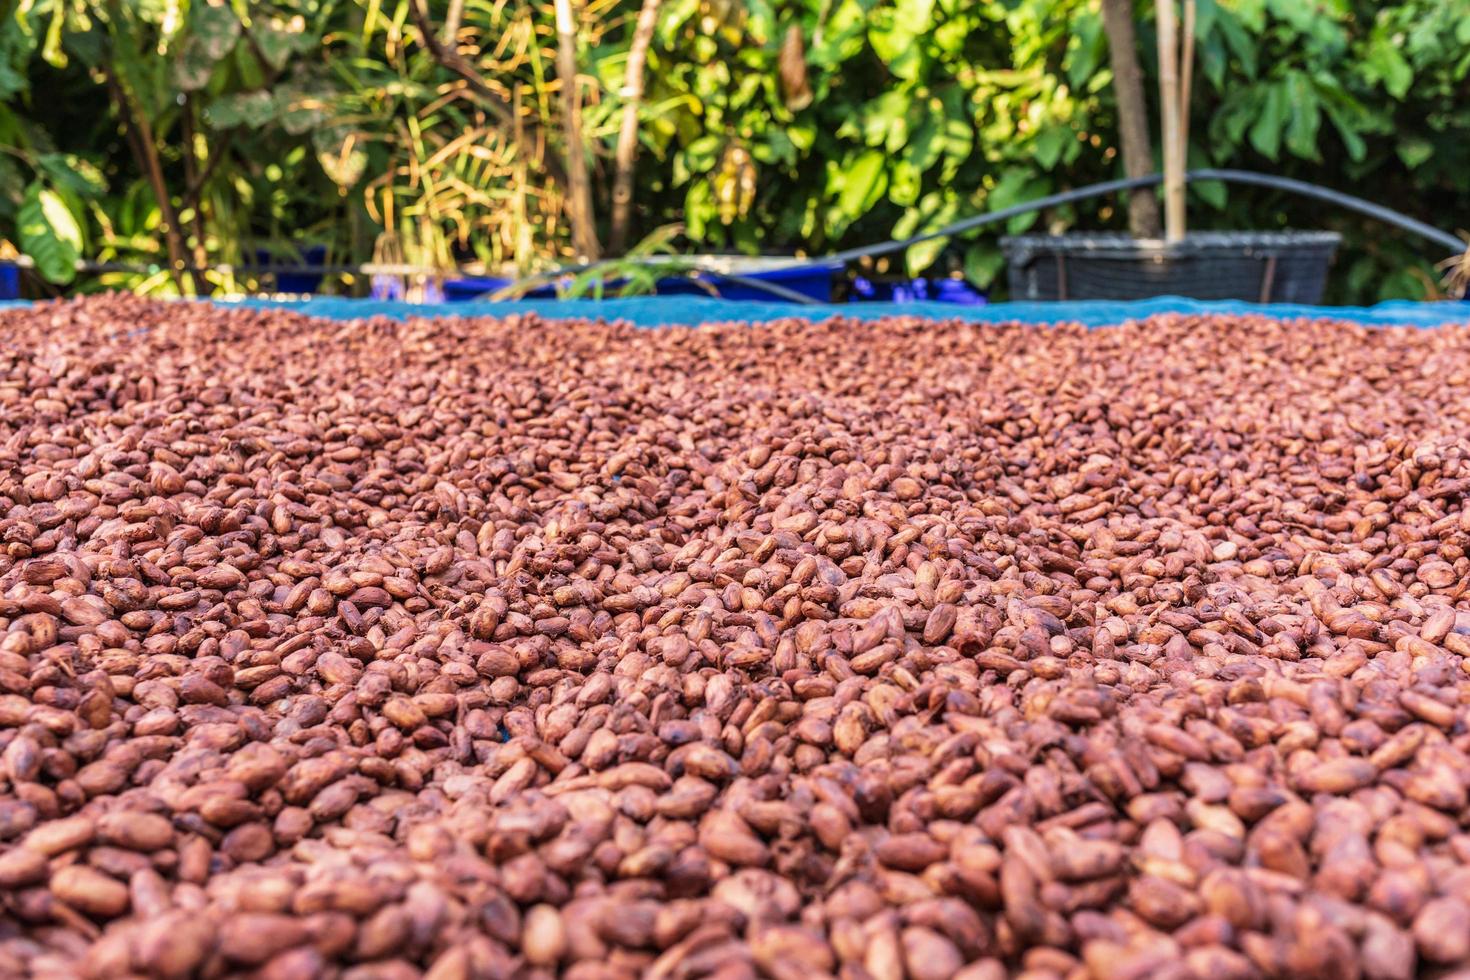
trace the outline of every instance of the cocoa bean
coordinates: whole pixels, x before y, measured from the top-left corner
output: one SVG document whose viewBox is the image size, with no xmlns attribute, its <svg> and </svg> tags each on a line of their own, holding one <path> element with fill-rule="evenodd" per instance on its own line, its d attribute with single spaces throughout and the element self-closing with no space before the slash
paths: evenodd
<svg viewBox="0 0 1470 980">
<path fill-rule="evenodd" d="M 622 324 L 445 318 L 328 323 L 292 314 L 102 296 L 1 311 L 0 561 L 0 887 L 6 892 L 0 975 L 304 977 L 894 977 L 1408 976 L 1470 970 L 1470 837 L 1460 827 L 1470 789 L 1464 713 L 1470 560 L 1467 328 L 1391 332 L 1313 321 L 1172 314 L 1107 330 L 835 319 L 643 331 Z"/>
</svg>

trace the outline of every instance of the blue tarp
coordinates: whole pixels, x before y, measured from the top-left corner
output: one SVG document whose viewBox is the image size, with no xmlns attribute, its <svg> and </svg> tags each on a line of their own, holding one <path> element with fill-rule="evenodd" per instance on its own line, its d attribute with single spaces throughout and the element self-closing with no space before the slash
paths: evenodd
<svg viewBox="0 0 1470 980">
<path fill-rule="evenodd" d="M 382 315 L 397 317 L 446 315 L 457 316 L 496 316 L 532 312 L 546 318 L 597 318 L 626 321 L 644 327 L 735 321 L 761 322 L 792 317 L 822 319 L 834 316 L 868 319 L 899 315 L 989 323 L 1080 323 L 1087 326 L 1107 326 L 1163 313 L 1263 314 L 1276 318 L 1326 318 L 1375 325 L 1435 326 L 1450 323 L 1470 323 L 1470 303 L 1441 302 L 1437 303 L 1389 302 L 1372 307 L 1319 307 L 1225 301 L 1207 302 L 1168 297 L 1128 303 L 1097 301 L 1037 303 L 1000 303 L 978 306 L 925 302 L 903 303 L 861 303 L 820 306 L 757 302 L 730 302 L 712 298 L 678 296 L 566 301 L 465 302 L 427 306 L 403 303 L 321 297 L 302 301 L 241 300 L 252 306 L 281 306 L 305 313 L 337 319 Z"/>
<path fill-rule="evenodd" d="M 626 321 L 644 327 L 736 321 L 761 322 L 792 317 L 819 319 L 837 316 L 868 320 L 898 314 L 986 323 L 1080 323 L 1089 327 L 1113 325 L 1162 313 L 1212 314 L 1262 314 L 1276 318 L 1324 318 L 1373 325 L 1437 326 L 1449 323 L 1470 323 L 1470 303 L 1391 301 L 1371 307 L 1330 307 L 1248 303 L 1232 301 L 1204 302 L 1170 297 L 1127 303 L 1106 302 L 1004 303 L 976 306 L 927 302 L 903 303 L 864 303 L 812 306 L 780 303 L 734 302 L 710 298 L 673 296 L 569 301 L 464 302 L 430 305 L 325 297 L 288 301 L 261 299 L 218 301 L 221 306 L 274 307 L 334 319 L 352 319 L 365 317 L 494 316 L 532 312 L 546 318 L 597 318 Z M 0 308 L 25 304 L 0 301 Z"/>
</svg>

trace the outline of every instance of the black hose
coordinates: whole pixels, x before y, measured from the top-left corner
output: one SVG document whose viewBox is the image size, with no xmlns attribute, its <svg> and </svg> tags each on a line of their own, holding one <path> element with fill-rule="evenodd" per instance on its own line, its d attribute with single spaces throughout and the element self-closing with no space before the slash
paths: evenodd
<svg viewBox="0 0 1470 980">
<path fill-rule="evenodd" d="M 951 223 L 941 228 L 899 240 L 888 240 L 809 259 L 796 259 L 768 267 L 773 271 L 789 271 L 820 268 L 861 258 L 869 258 L 905 250 L 915 244 L 980 228 L 1033 212 L 1111 194 L 1157 186 L 1163 182 L 1163 176 L 1156 173 L 1140 177 L 1115 179 L 1051 195 Z M 1211 181 L 1267 187 L 1321 200 L 1392 225 L 1450 249 L 1457 255 L 1466 251 L 1466 243 L 1452 235 L 1396 211 L 1354 196 L 1294 179 L 1240 170 L 1207 168 L 1186 172 L 1185 182 Z M 789 291 L 757 279 L 745 278 L 741 284 L 763 289 L 777 296 Z M 583 271 L 592 267 L 586 264 L 566 267 L 555 273 L 544 273 L 534 279 Z M 815 302 L 804 296 L 806 302 Z"/>
<path fill-rule="evenodd" d="M 1186 181 L 1215 180 L 1230 183 L 1268 187 L 1324 201 L 1400 228 L 1427 240 L 1446 246 L 1455 255 L 1464 253 L 1468 247 L 1466 242 L 1452 235 L 1396 211 L 1354 196 L 1298 180 L 1233 169 L 1203 169 L 1186 173 Z"/>
<path fill-rule="evenodd" d="M 1141 177 L 1112 180 L 1052 195 L 952 223 L 942 228 L 903 239 L 858 247 L 806 262 L 799 261 L 774 267 L 785 270 L 830 262 L 843 262 L 905 250 L 914 244 L 975 229 L 1039 210 L 1115 193 L 1157 186 L 1164 180 L 1160 173 Z M 1453 250 L 1457 254 L 1465 251 L 1467 244 L 1454 236 L 1400 213 L 1357 197 L 1293 179 L 1230 169 L 1201 169 L 1185 173 L 1186 182 L 1215 181 L 1268 187 L 1322 200 L 1393 225 Z"/>
</svg>

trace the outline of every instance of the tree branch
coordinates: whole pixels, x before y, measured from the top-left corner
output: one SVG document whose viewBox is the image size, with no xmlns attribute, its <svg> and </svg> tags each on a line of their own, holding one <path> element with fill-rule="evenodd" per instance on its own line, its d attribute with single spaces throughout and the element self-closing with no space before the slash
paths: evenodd
<svg viewBox="0 0 1470 980">
<path fill-rule="evenodd" d="M 184 166 L 186 191 L 181 200 L 181 214 L 186 211 L 190 216 L 190 228 L 194 241 L 192 249 L 194 265 L 199 268 L 207 264 L 205 223 L 200 201 L 197 197 L 191 198 L 187 190 L 196 187 L 203 187 L 198 175 L 199 168 L 195 150 L 195 102 L 192 94 L 186 93 L 181 111 L 181 121 L 183 148 L 182 158 Z"/>
<path fill-rule="evenodd" d="M 203 168 L 197 175 L 191 176 L 181 200 L 185 208 L 199 209 L 200 195 L 220 163 L 225 157 L 241 127 L 236 126 L 225 131 L 210 147 L 210 152 Z M 259 90 L 270 90 L 281 77 L 281 71 L 273 67 L 265 55 L 252 31 L 242 25 L 242 32 L 262 70 L 262 83 Z M 187 161 L 191 154 L 186 154 Z"/>
<path fill-rule="evenodd" d="M 238 130 L 237 127 L 225 131 L 210 149 L 210 155 L 204 166 L 195 179 L 186 189 L 183 199 L 186 205 L 197 208 L 199 196 L 221 161 L 225 157 Z"/>
<path fill-rule="evenodd" d="M 643 95 L 646 56 L 655 30 L 661 0 L 644 0 L 630 45 L 622 94 L 625 100 L 616 150 L 609 249 L 613 254 L 622 254 L 626 248 L 631 211 L 634 172 L 638 148 L 639 112 Z"/>
<path fill-rule="evenodd" d="M 135 108 L 127 92 L 109 65 L 104 64 L 104 73 L 110 91 L 117 106 L 132 148 L 140 166 L 144 171 L 159 207 L 162 218 L 162 230 L 169 258 L 170 272 L 181 293 L 187 293 L 185 273 L 188 266 L 178 217 L 165 180 L 151 125 L 146 115 Z M 193 270 L 192 281 L 196 294 L 207 293 L 207 284 L 198 270 Z"/>
<path fill-rule="evenodd" d="M 464 0 L 450 0 L 445 20 L 442 38 L 443 43 L 451 48 L 455 45 L 462 19 L 464 4 Z"/>
<path fill-rule="evenodd" d="M 515 121 L 512 109 L 499 94 L 492 89 L 476 69 L 455 50 L 442 44 L 432 26 L 425 0 L 410 0 L 409 10 L 425 48 L 440 65 L 460 76 L 504 132 L 514 129 Z M 553 182 L 566 185 L 567 173 L 556 160 L 549 158 L 543 162 L 546 172 Z"/>
</svg>

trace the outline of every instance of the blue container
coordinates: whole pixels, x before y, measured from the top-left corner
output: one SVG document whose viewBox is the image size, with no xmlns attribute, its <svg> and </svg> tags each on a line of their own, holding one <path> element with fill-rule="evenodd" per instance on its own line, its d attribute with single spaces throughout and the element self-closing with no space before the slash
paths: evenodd
<svg viewBox="0 0 1470 980">
<path fill-rule="evenodd" d="M 486 299 L 489 295 L 511 286 L 516 281 L 508 278 L 484 276 L 486 277 L 465 277 L 454 279 L 446 279 L 443 283 L 443 292 L 447 302 L 463 302 Z M 555 299 L 555 287 L 549 284 L 526 292 L 524 298 L 537 299 Z"/>
<path fill-rule="evenodd" d="M 747 268 L 745 264 L 737 261 L 724 271 L 747 279 L 771 283 L 823 303 L 831 302 L 833 279 L 844 269 L 840 263 L 790 268 L 763 268 L 753 263 Z M 744 301 L 783 301 L 781 297 L 752 285 L 747 285 L 700 274 L 698 278 L 713 286 L 721 298 Z M 706 292 L 688 281 L 675 279 L 661 282 L 658 290 L 660 294 L 685 294 Z M 673 287 L 666 291 L 665 282 Z"/>
<path fill-rule="evenodd" d="M 821 302 L 831 302 L 833 277 L 842 270 L 841 264 L 829 264 L 816 267 L 782 268 L 778 265 L 787 259 L 730 259 L 722 257 L 693 257 L 719 262 L 729 274 L 773 284 Z M 466 277 L 447 280 L 443 283 L 446 299 L 452 303 L 481 299 L 512 284 L 514 280 L 498 277 Z M 757 286 L 731 282 L 720 277 L 700 273 L 696 278 L 712 287 L 720 298 L 738 301 L 790 301 Z M 709 296 L 711 292 L 688 278 L 670 277 L 659 280 L 656 289 L 658 295 L 690 295 Z M 524 299 L 556 299 L 555 285 L 548 284 L 526 292 Z M 607 284 L 604 295 L 616 296 L 620 282 L 615 280 Z"/>
<path fill-rule="evenodd" d="M 327 251 L 325 245 L 311 245 L 301 250 L 300 259 L 277 256 L 267 250 L 259 249 L 255 250 L 256 262 L 262 267 L 261 272 L 272 272 L 276 281 L 276 292 L 296 294 L 309 294 L 318 292 L 324 275 L 318 272 L 292 271 L 296 265 L 321 266 L 325 262 Z"/>
<path fill-rule="evenodd" d="M 20 289 L 20 268 L 15 262 L 0 262 L 0 300 L 15 300 L 21 298 Z"/>
<path fill-rule="evenodd" d="M 988 300 L 985 292 L 977 290 L 964 280 L 947 278 L 938 280 L 918 279 L 907 281 L 871 281 L 858 276 L 853 283 L 853 292 L 856 302 L 892 302 L 896 303 L 935 302 L 972 306 L 986 304 Z"/>
</svg>

